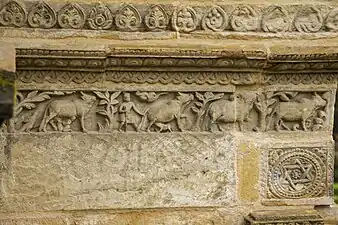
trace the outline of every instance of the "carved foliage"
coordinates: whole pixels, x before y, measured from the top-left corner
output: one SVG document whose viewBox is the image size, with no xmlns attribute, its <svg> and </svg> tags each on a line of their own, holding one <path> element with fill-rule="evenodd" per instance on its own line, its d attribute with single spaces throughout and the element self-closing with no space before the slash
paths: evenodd
<svg viewBox="0 0 338 225">
<path fill-rule="evenodd" d="M 59 12 L 58 13 L 58 24 L 63 28 L 69 28 L 78 29 L 83 27 L 85 23 L 85 14 L 81 6 L 77 4 L 73 3 L 70 3 L 61 8 Z"/>
<path fill-rule="evenodd" d="M 202 19 L 202 26 L 204 30 L 221 31 L 223 31 L 227 25 L 228 23 L 228 19 L 227 15 L 223 9 L 221 7 L 217 6 L 214 6 L 207 10 Z"/>
<path fill-rule="evenodd" d="M 294 149 L 275 149 L 269 151 L 268 162 L 268 189 L 267 198 L 282 199 L 293 199 L 319 197 L 326 195 L 327 180 L 326 176 L 327 156 L 328 149 L 322 148 L 313 148 L 309 149 L 305 148 L 298 148 Z"/>
<path fill-rule="evenodd" d="M 257 30 L 258 26 L 258 16 L 256 12 L 251 6 L 245 5 L 241 5 L 236 8 L 233 12 L 230 19 L 230 24 L 233 30 L 238 31 L 244 32 L 247 31 L 253 31 Z"/>
<path fill-rule="evenodd" d="M 134 31 L 138 29 L 141 23 L 141 17 L 137 9 L 131 5 L 126 5 L 118 11 L 118 12 L 115 19 L 116 26 L 119 30 L 126 31 Z"/>
<path fill-rule="evenodd" d="M 321 14 L 315 7 L 309 6 L 307 6 L 300 9 L 295 18 L 294 24 L 298 32 L 306 32 L 308 33 L 311 32 L 316 32 L 320 30 L 322 26 L 323 22 L 323 19 Z"/>
<path fill-rule="evenodd" d="M 266 32 L 275 32 L 273 33 L 287 31 L 289 28 L 290 21 L 287 11 L 281 6 L 269 6 L 271 7 L 267 8 L 263 15 L 262 22 L 262 29 Z"/>
<path fill-rule="evenodd" d="M 53 8 L 50 7 L 47 3 L 43 2 L 40 2 L 33 6 L 28 15 L 28 23 L 31 27 L 36 28 L 47 28 L 45 29 L 51 28 L 55 25 L 57 20 L 56 18 L 56 14 Z"/>
<path fill-rule="evenodd" d="M 152 31 L 164 30 L 167 26 L 169 22 L 169 18 L 167 14 L 163 8 L 159 5 L 156 5 L 151 7 L 145 17 L 144 21 L 147 28 Z"/>
<path fill-rule="evenodd" d="M 196 12 L 192 7 L 186 6 L 185 7 L 179 8 L 175 10 L 173 15 L 172 22 L 173 29 L 180 32 L 190 32 L 195 30 L 198 24 L 198 19 L 196 13 Z"/>
<path fill-rule="evenodd" d="M 106 30 L 111 28 L 113 21 L 113 17 L 111 12 L 107 6 L 101 3 L 97 3 L 91 10 L 88 19 L 88 24 L 91 29 L 100 30 Z"/>
<path fill-rule="evenodd" d="M 23 26 L 26 22 L 27 18 L 27 14 L 24 8 L 18 3 L 14 1 L 9 1 L 0 11 L 0 24 L 4 26 L 14 26 L 19 27 Z"/>
</svg>

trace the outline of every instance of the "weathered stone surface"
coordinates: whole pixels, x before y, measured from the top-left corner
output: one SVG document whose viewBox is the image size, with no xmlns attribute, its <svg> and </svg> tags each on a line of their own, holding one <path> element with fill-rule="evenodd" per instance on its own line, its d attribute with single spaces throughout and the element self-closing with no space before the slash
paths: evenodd
<svg viewBox="0 0 338 225">
<path fill-rule="evenodd" d="M 231 135 L 200 135 L 189 134 L 181 135 L 177 134 L 155 135 L 139 134 L 85 135 L 75 133 L 71 134 L 25 135 L 13 136 L 13 144 L 11 150 L 11 166 L 3 178 L 2 199 L 1 211 L 66 210 L 108 208 L 129 208 L 195 206 L 217 206 L 229 204 L 235 200 L 235 157 L 232 148 L 234 144 Z"/>
</svg>

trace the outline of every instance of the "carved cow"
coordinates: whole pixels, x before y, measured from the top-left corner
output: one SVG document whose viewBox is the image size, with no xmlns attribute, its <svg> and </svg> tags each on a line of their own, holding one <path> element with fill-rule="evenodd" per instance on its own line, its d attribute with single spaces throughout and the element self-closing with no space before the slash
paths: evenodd
<svg viewBox="0 0 338 225">
<path fill-rule="evenodd" d="M 223 128 L 220 126 L 220 122 L 227 123 L 233 123 L 238 122 L 240 131 L 243 131 L 243 123 L 248 121 L 250 111 L 253 107 L 254 101 L 256 100 L 257 94 L 255 93 L 240 93 L 235 95 L 230 97 L 233 99 L 227 100 L 222 99 L 211 103 L 208 110 L 208 114 L 210 119 L 209 129 L 212 131 L 213 124 L 216 124 L 219 130 L 223 132 Z M 236 96 L 236 100 L 232 98 Z"/>
<path fill-rule="evenodd" d="M 46 126 L 52 119 L 57 118 L 69 118 L 72 122 L 77 118 L 79 118 L 82 131 L 87 132 L 86 128 L 84 126 L 84 117 L 89 111 L 93 105 L 97 97 L 91 95 L 85 94 L 81 92 L 82 96 L 81 95 L 82 99 L 71 99 L 73 100 L 68 99 L 52 100 L 47 106 L 44 113 L 43 119 L 39 128 L 39 131 L 46 131 Z"/>
<path fill-rule="evenodd" d="M 194 96 L 191 94 L 184 94 L 179 92 L 177 98 L 174 100 L 168 100 L 160 102 L 157 104 L 155 104 L 149 108 L 146 115 L 149 122 L 148 126 L 147 127 L 147 131 L 150 132 L 150 129 L 154 123 L 167 123 L 176 119 L 178 127 L 179 130 L 182 131 L 182 126 L 181 128 L 180 120 L 182 117 L 182 110 L 184 107 L 184 105 L 186 105 L 194 99 Z"/>
<path fill-rule="evenodd" d="M 304 131 L 307 131 L 306 122 L 319 108 L 323 107 L 327 104 L 326 100 L 325 100 L 315 92 L 311 99 L 306 98 L 302 98 L 299 102 L 280 102 L 278 106 L 277 105 L 275 110 L 276 118 L 275 127 L 278 132 L 279 128 L 279 125 L 283 123 L 283 120 L 291 122 L 300 121 L 302 127 Z"/>
</svg>

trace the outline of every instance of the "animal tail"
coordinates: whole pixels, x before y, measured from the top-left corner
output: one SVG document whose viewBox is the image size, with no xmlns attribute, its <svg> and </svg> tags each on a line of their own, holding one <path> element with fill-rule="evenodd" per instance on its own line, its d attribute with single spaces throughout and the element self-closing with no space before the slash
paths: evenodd
<svg viewBox="0 0 338 225">
<path fill-rule="evenodd" d="M 51 103 L 52 102 L 49 102 L 46 107 L 44 112 L 42 121 L 39 127 L 39 130 L 40 132 L 43 131 L 45 125 L 44 125 L 46 121 L 46 118 L 47 112 Z"/>
</svg>

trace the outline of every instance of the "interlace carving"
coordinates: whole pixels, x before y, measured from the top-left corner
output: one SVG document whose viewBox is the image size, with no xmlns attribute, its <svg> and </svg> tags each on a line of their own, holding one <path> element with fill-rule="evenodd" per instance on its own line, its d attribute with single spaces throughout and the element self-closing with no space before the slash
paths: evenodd
<svg viewBox="0 0 338 225">
<path fill-rule="evenodd" d="M 23 26 L 26 22 L 27 18 L 27 14 L 24 8 L 18 3 L 14 1 L 9 1 L 0 11 L 0 24 L 4 26 L 12 26 L 19 27 Z"/>
<path fill-rule="evenodd" d="M 141 17 L 137 9 L 131 5 L 127 5 L 120 9 L 116 16 L 115 20 L 117 28 L 122 31 L 134 31 L 138 29 L 141 23 Z"/>
<path fill-rule="evenodd" d="M 28 22 L 31 27 L 36 28 L 51 28 L 55 25 L 57 21 L 56 16 L 54 9 L 50 7 L 47 3 L 43 2 L 40 2 L 33 6 L 28 15 Z"/>
<path fill-rule="evenodd" d="M 58 13 L 58 24 L 63 28 L 69 28 L 78 29 L 83 27 L 85 23 L 85 15 L 83 10 L 81 6 L 77 4 L 73 3 L 71 3 L 66 5 L 62 8 L 60 10 Z"/>
<path fill-rule="evenodd" d="M 268 182 L 268 198 L 287 199 L 293 199 L 317 197 L 325 195 L 327 182 L 326 177 L 327 171 L 327 161 L 326 163 L 328 149 L 322 148 L 313 148 L 309 149 L 305 148 L 297 148 L 295 149 L 275 149 L 269 151 L 268 161 L 269 165 Z"/>
<path fill-rule="evenodd" d="M 97 3 L 91 10 L 88 19 L 88 24 L 91 29 L 100 30 L 106 30 L 111 28 L 112 26 L 113 21 L 113 17 L 111 12 L 107 6 L 101 3 Z"/>
</svg>

